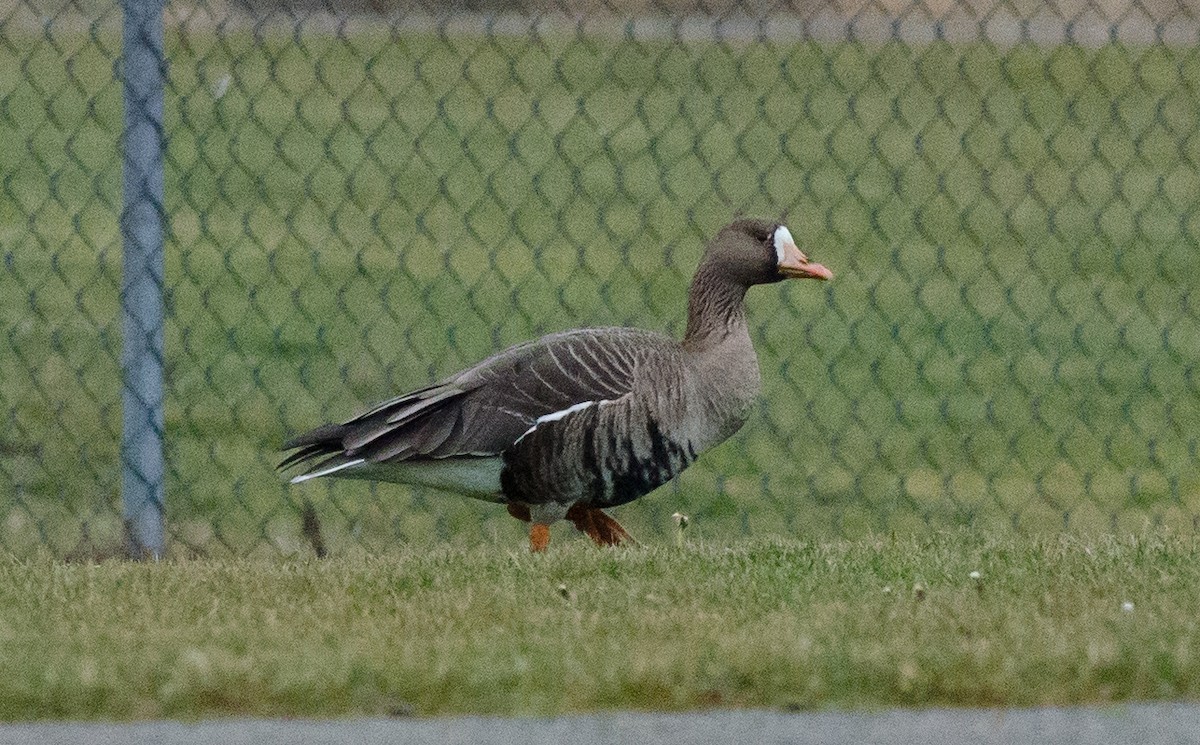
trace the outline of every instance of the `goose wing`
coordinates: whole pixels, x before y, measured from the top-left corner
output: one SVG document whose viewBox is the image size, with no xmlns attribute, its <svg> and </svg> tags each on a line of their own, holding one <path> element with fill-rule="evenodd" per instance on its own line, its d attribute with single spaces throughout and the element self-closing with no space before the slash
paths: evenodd
<svg viewBox="0 0 1200 745">
<path fill-rule="evenodd" d="M 357 464 L 470 456 L 490 456 L 502 453 L 539 421 L 587 402 L 618 399 L 631 391 L 640 361 L 679 348 L 673 340 L 658 334 L 633 329 L 611 328 L 565 332 L 517 345 L 436 384 L 390 399 L 343 423 L 324 425 L 284 443 L 285 450 L 296 450 L 280 464 L 281 469 L 302 464 L 307 469 L 294 480 L 326 475 Z"/>
</svg>

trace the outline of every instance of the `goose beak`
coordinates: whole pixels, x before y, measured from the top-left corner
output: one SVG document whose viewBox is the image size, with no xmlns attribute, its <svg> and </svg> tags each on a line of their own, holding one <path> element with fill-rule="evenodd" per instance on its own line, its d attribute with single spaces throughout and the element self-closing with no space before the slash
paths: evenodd
<svg viewBox="0 0 1200 745">
<path fill-rule="evenodd" d="M 831 280 L 833 276 L 831 271 L 819 263 L 811 262 L 805 254 L 798 249 L 794 242 L 789 240 L 780 241 L 777 235 L 777 246 L 781 257 L 778 263 L 778 270 L 785 278 L 811 278 L 823 280 Z"/>
</svg>

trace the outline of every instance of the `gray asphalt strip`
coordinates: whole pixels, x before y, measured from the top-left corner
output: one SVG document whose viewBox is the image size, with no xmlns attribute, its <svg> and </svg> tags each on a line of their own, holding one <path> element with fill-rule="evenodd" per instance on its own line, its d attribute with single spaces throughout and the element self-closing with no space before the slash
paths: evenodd
<svg viewBox="0 0 1200 745">
<path fill-rule="evenodd" d="M 754 743 L 908 745 L 917 743 L 990 745 L 994 744 L 1117 745 L 1124 743 L 1143 745 L 1200 743 L 1200 704 L 1163 703 L 1091 708 L 898 710 L 872 713 L 825 712 L 796 714 L 761 711 L 712 711 L 687 714 L 609 713 L 545 719 L 478 717 L 426 719 L 285 720 L 240 719 L 195 722 L 99 723 L 36 723 L 0 725 L 0 743 L 16 745 L 64 745 L 82 743 L 93 745 L 263 745 L 284 744 L 309 745 L 405 743 L 415 745 L 479 744 L 570 745 L 750 742 Z"/>
</svg>

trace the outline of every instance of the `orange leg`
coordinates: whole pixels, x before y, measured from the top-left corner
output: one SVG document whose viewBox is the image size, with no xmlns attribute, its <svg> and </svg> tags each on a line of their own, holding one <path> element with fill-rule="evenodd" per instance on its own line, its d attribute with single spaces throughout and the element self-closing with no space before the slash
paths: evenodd
<svg viewBox="0 0 1200 745">
<path fill-rule="evenodd" d="M 530 530 L 530 551 L 534 553 L 538 553 L 546 551 L 549 544 L 550 538 L 549 526 L 541 523 L 532 523 Z"/>
<path fill-rule="evenodd" d="M 599 509 L 583 507 L 579 505 L 573 505 L 567 513 L 566 519 L 572 521 L 576 528 L 590 537 L 597 545 L 606 546 L 618 545 L 624 542 L 636 543 L 624 528 L 614 519 Z"/>
<path fill-rule="evenodd" d="M 550 539 L 549 525 L 541 523 L 532 523 L 530 529 L 530 552 L 539 553 L 547 550 Z M 510 515 L 524 522 L 533 522 L 528 505 L 516 503 L 509 503 L 505 506 Z"/>
</svg>

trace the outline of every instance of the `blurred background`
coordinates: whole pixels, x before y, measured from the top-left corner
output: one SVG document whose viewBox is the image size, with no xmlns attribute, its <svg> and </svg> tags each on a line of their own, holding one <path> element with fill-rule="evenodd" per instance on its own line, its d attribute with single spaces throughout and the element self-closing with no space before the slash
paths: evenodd
<svg viewBox="0 0 1200 745">
<path fill-rule="evenodd" d="M 1100 532 L 1195 531 L 1200 513 L 1200 251 L 1200 24 L 1195 3 L 1162 0 L 1079 2 L 769 2 L 757 0 L 470 0 L 452 3 L 173 1 L 165 3 L 166 521 L 169 555 L 310 555 L 313 525 L 332 554 L 434 542 L 522 544 L 523 527 L 494 505 L 402 486 L 320 480 L 289 487 L 274 469 L 285 437 L 451 373 L 515 342 L 573 326 L 630 325 L 682 334 L 687 284 L 706 239 L 737 213 L 784 218 L 805 251 L 834 270 L 836 281 L 756 288 L 748 302 L 766 390 L 743 432 L 656 493 L 617 512 L 643 542 L 668 541 L 676 510 L 692 516 L 692 534 L 721 541 L 751 534 L 821 538 L 920 532 L 965 525 L 987 530 Z M 121 5 L 110 0 L 0 0 L 0 545 L 13 553 L 95 558 L 121 552 L 121 102 Z"/>
</svg>

